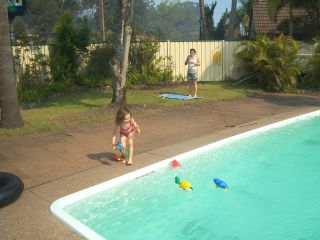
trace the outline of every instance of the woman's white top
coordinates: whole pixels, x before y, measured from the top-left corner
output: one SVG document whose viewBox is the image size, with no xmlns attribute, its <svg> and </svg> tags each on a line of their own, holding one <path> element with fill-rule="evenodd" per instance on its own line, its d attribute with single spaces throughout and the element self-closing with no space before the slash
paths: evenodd
<svg viewBox="0 0 320 240">
<path fill-rule="evenodd" d="M 194 56 L 189 58 L 188 65 L 188 72 L 196 72 L 197 70 L 197 65 L 198 63 L 197 58 L 194 54 Z"/>
</svg>

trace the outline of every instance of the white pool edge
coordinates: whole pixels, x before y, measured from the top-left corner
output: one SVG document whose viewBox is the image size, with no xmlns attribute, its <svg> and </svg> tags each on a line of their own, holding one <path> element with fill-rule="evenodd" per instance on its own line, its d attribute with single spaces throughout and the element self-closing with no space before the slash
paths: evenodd
<svg viewBox="0 0 320 240">
<path fill-rule="evenodd" d="M 86 226 L 63 210 L 64 207 L 100 192 L 104 191 L 124 182 L 146 175 L 164 167 L 169 165 L 173 159 L 183 159 L 192 155 L 198 154 L 198 153 L 210 148 L 229 143 L 238 139 L 252 135 L 274 128 L 283 126 L 299 120 L 320 115 L 320 110 L 316 110 L 308 113 L 277 122 L 251 130 L 229 137 L 223 139 L 209 144 L 201 147 L 167 159 L 163 160 L 159 162 L 142 168 L 107 181 L 60 198 L 52 203 L 50 207 L 51 212 L 58 218 L 73 229 L 80 235 L 87 239 L 102 240 L 107 240 Z"/>
</svg>

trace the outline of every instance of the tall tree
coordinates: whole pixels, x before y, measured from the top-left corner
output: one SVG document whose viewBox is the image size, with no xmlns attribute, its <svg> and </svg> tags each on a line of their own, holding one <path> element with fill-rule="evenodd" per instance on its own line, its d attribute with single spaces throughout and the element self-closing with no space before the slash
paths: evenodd
<svg viewBox="0 0 320 240">
<path fill-rule="evenodd" d="M 228 40 L 234 40 L 235 35 L 234 32 L 236 23 L 237 7 L 237 0 L 232 0 L 231 10 L 229 23 L 228 34 Z"/>
<path fill-rule="evenodd" d="M 294 4 L 295 0 L 269 0 L 268 3 L 268 8 L 269 14 L 272 20 L 277 21 L 277 15 L 280 9 L 286 5 L 287 3 L 289 7 L 289 36 L 293 37 L 293 12 Z"/>
<path fill-rule="evenodd" d="M 67 11 L 74 12 L 78 11 L 80 7 L 80 1 L 78 0 L 55 0 L 57 3 L 60 10 L 60 11 L 64 12 L 62 11 Z"/>
<path fill-rule="evenodd" d="M 295 6 L 298 7 L 304 8 L 307 11 L 308 15 L 308 21 L 304 21 L 304 23 L 307 23 L 305 27 L 304 26 L 304 30 L 308 30 L 311 34 L 311 36 L 316 36 L 320 34 L 320 0 L 314 1 L 316 0 L 295 0 Z"/>
<path fill-rule="evenodd" d="M 162 1 L 155 9 L 151 11 L 153 21 L 150 21 L 149 30 L 157 31 L 157 35 L 159 36 L 161 40 L 189 41 L 199 40 L 199 10 L 198 5 L 191 2 L 167 1 Z"/>
<path fill-rule="evenodd" d="M 255 0 L 240 0 L 241 4 L 241 6 L 239 10 L 238 11 L 238 15 L 244 31 L 245 35 L 248 36 L 250 35 L 250 24 L 252 20 L 253 9 L 253 5 Z"/>
<path fill-rule="evenodd" d="M 220 40 L 221 40 L 225 39 L 226 35 L 227 27 L 228 29 L 227 23 L 227 19 L 228 19 L 230 14 L 227 9 L 226 10 L 222 16 L 217 26 L 215 33 L 215 39 Z"/>
<path fill-rule="evenodd" d="M 103 0 L 99 0 L 99 6 L 98 4 L 99 12 L 99 21 L 100 31 L 103 43 L 104 41 L 105 43 L 105 25 L 104 8 L 104 2 Z"/>
<path fill-rule="evenodd" d="M 205 9 L 204 0 L 199 0 L 200 16 L 200 40 L 208 40 L 208 29 L 206 19 L 205 13 Z"/>
<path fill-rule="evenodd" d="M 13 21 L 12 23 L 11 21 L 11 30 L 15 38 L 15 40 L 20 42 L 21 43 L 25 44 L 27 43 L 27 39 L 28 31 L 27 26 L 23 19 L 23 17 L 15 17 Z"/>
<path fill-rule="evenodd" d="M 207 6 L 205 6 L 205 12 L 207 25 L 208 31 L 208 39 L 214 39 L 215 28 L 214 25 L 213 16 L 215 8 L 217 4 L 217 2 L 216 0 L 214 4 L 212 1 L 211 7 Z"/>
<path fill-rule="evenodd" d="M 80 0 L 27 0 L 28 4 L 28 10 L 26 16 L 23 17 L 27 24 L 29 29 L 29 34 L 33 34 L 33 40 L 42 43 L 46 43 L 51 34 L 52 35 L 54 31 L 54 27 L 56 23 L 58 18 L 66 11 L 70 12 L 76 16 L 80 8 Z"/>
<path fill-rule="evenodd" d="M 116 45 L 116 53 L 114 57 L 110 61 L 112 72 L 112 82 L 113 92 L 112 103 L 119 106 L 126 105 L 126 75 L 128 68 L 128 59 L 131 39 L 132 31 L 133 10 L 133 6 L 134 0 L 119 0 L 121 11 L 121 15 L 119 27 L 117 34 Z"/>
<path fill-rule="evenodd" d="M 12 54 L 12 50 L 10 40 L 10 34 L 8 16 L 7 9 L 6 0 L 0 0 L 0 108 L 1 112 L 0 119 L 0 128 L 15 128 L 23 126 L 23 122 L 21 117 L 16 88 L 16 83 L 14 75 Z"/>
<path fill-rule="evenodd" d="M 89 44 L 90 29 L 85 19 L 78 28 L 74 23 L 74 18 L 70 12 L 65 12 L 59 19 L 56 25 L 55 30 L 55 40 L 50 57 L 50 63 L 51 73 L 55 82 L 63 82 L 70 81 L 77 82 L 79 77 L 77 77 L 79 66 L 79 61 L 80 55 L 87 51 L 87 47 Z"/>
<path fill-rule="evenodd" d="M 59 16 L 59 9 L 58 4 L 56 0 L 45 0 L 47 1 L 39 0 L 30 0 L 28 3 L 28 12 L 26 18 L 25 16 L 31 34 L 35 37 L 37 41 L 42 42 L 46 42 L 50 34 L 54 31 L 54 26 Z"/>
</svg>

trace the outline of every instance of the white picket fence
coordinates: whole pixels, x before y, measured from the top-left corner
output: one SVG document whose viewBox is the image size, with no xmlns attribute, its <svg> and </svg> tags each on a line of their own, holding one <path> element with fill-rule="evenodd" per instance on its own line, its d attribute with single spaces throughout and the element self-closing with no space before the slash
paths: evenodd
<svg viewBox="0 0 320 240">
<path fill-rule="evenodd" d="M 237 41 L 205 41 L 183 42 L 176 42 L 168 41 L 166 42 L 160 42 L 160 48 L 157 55 L 165 58 L 170 57 L 173 64 L 174 75 L 185 77 L 186 75 L 187 68 L 184 63 L 191 48 L 196 50 L 201 63 L 200 67 L 198 68 L 200 81 L 222 81 L 229 78 L 236 79 L 240 79 L 244 77 L 243 72 L 239 69 L 237 60 L 234 56 L 234 52 L 241 42 Z M 14 56 L 18 50 L 20 53 L 20 61 L 22 68 L 26 66 L 26 64 L 30 64 L 30 59 L 37 53 L 41 53 L 49 57 L 49 46 L 43 46 L 13 47 Z M 308 58 L 312 55 L 314 49 L 313 45 L 301 44 L 301 48 L 299 52 L 301 65 L 305 66 Z"/>
</svg>

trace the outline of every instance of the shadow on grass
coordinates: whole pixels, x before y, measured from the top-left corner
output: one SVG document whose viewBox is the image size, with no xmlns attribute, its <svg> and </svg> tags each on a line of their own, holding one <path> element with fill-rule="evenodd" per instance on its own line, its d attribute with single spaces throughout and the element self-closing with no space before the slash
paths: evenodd
<svg viewBox="0 0 320 240">
<path fill-rule="evenodd" d="M 306 94 L 300 93 L 288 93 L 290 94 L 279 92 L 266 92 L 256 87 L 254 83 L 250 82 L 251 81 L 244 82 L 234 85 L 238 81 L 230 81 L 221 84 L 227 89 L 245 89 L 245 92 L 248 97 L 263 99 L 264 100 L 271 103 L 284 106 L 294 106 L 298 107 L 303 106 L 320 106 L 320 94 L 315 94 L 311 92 Z M 319 93 L 318 91 L 314 93 Z"/>
<path fill-rule="evenodd" d="M 57 107 L 76 106 L 80 106 L 88 108 L 93 108 L 108 104 L 111 100 L 112 96 L 112 92 L 85 92 L 81 93 L 75 93 L 53 98 L 49 100 L 40 106 L 40 108 L 51 107 Z"/>
</svg>

